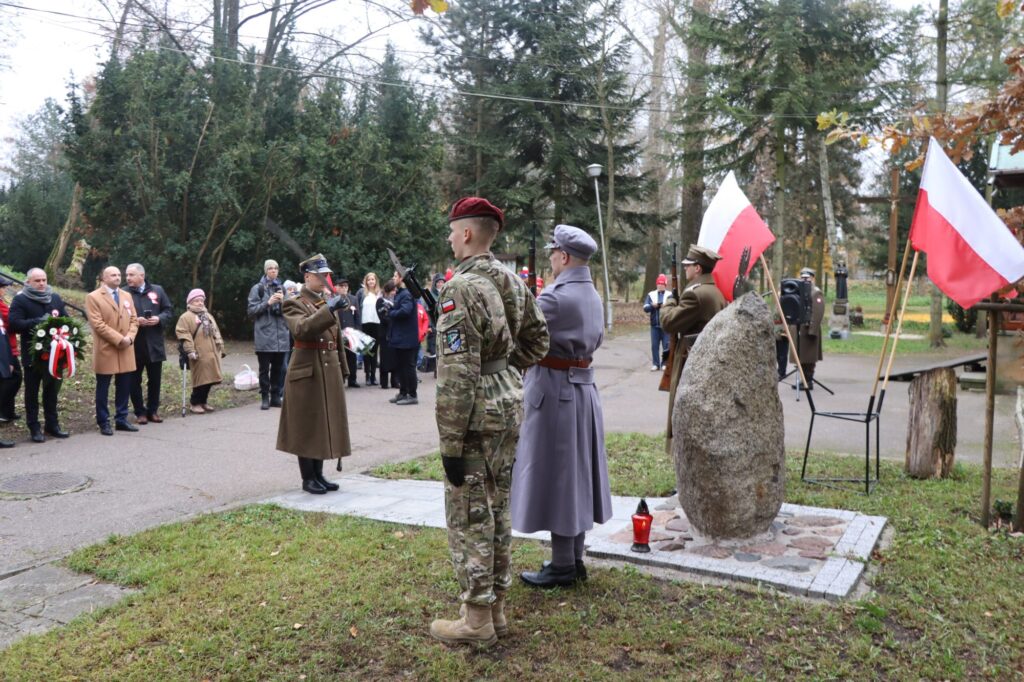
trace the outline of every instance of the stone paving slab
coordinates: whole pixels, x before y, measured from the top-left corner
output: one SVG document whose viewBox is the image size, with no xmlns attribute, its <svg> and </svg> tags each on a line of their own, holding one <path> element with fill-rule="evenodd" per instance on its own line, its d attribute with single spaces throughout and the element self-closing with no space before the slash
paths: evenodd
<svg viewBox="0 0 1024 682">
<path fill-rule="evenodd" d="M 69 622 L 80 615 L 111 606 L 136 590 L 100 582 L 91 576 L 76 573 L 54 564 L 46 564 L 17 574 L 0 581 L 0 650 L 4 649 L 25 636 L 41 633 Z"/>
<path fill-rule="evenodd" d="M 623 540 L 624 530 L 631 528 L 631 519 L 640 498 L 612 496 L 613 518 L 587 534 L 587 554 L 593 557 L 628 562 L 638 565 L 672 569 L 691 574 L 733 581 L 768 585 L 790 594 L 834 601 L 846 598 L 860 579 L 887 521 L 884 517 L 868 516 L 852 511 L 783 504 L 773 529 L 758 543 L 755 539 L 748 544 L 765 550 L 744 560 L 735 558 L 733 549 L 723 550 L 723 559 L 683 551 L 661 550 L 652 542 L 652 552 L 645 554 L 631 552 L 631 542 Z M 291 509 L 349 515 L 401 524 L 445 528 L 443 486 L 440 482 L 379 479 L 359 474 L 348 474 L 339 478 L 340 491 L 317 497 L 297 490 L 266 501 Z M 663 525 L 681 511 L 674 498 L 655 498 L 646 500 Z M 681 535 L 692 539 L 679 543 L 692 549 L 716 545 L 690 530 Z M 782 547 L 778 539 L 787 527 L 805 541 Z M 546 532 L 527 534 L 513 532 L 515 537 L 548 542 L 550 537 Z M 810 554 L 822 553 L 816 559 L 793 554 L 801 547 L 815 548 Z M 685 529 L 689 525 L 682 519 L 677 527 Z"/>
</svg>

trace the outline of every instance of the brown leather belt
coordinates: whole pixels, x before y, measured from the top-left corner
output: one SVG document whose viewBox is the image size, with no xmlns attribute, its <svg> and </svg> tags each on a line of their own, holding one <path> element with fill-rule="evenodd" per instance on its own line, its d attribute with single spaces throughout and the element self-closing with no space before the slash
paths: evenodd
<svg viewBox="0 0 1024 682">
<path fill-rule="evenodd" d="M 324 342 L 321 341 L 317 342 L 310 342 L 298 340 L 294 340 L 294 347 L 300 349 L 323 350 L 331 351 L 336 350 L 338 346 L 334 341 Z"/>
<path fill-rule="evenodd" d="M 541 359 L 537 364 L 541 366 L 557 370 L 566 371 L 572 368 L 589 368 L 593 359 L 562 358 L 548 355 Z"/>
</svg>

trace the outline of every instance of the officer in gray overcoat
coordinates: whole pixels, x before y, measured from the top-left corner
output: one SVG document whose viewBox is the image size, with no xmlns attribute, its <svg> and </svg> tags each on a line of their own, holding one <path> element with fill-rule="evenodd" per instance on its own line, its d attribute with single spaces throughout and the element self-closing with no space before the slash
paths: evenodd
<svg viewBox="0 0 1024 682">
<path fill-rule="evenodd" d="M 536 571 L 523 572 L 520 577 L 526 584 L 537 587 L 567 586 L 587 578 L 583 560 L 585 532 L 613 516 L 607 471 L 602 408 L 591 365 L 593 354 L 603 341 L 604 309 L 593 283 L 587 262 L 597 249 L 596 241 L 578 227 L 558 225 L 547 248 L 555 281 L 537 299 L 548 325 L 551 340 L 548 355 L 527 371 L 524 380 L 524 418 L 516 454 L 511 491 L 512 526 L 515 530 L 528 533 L 544 530 L 551 531 L 552 559 Z"/>
</svg>

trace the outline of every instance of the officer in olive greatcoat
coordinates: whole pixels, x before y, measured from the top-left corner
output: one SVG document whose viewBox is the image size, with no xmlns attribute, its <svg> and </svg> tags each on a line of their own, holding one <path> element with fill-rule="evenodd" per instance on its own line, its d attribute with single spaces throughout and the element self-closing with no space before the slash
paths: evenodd
<svg viewBox="0 0 1024 682">
<path fill-rule="evenodd" d="M 672 413 L 677 389 L 689 349 L 698 335 L 713 317 L 727 305 L 725 298 L 714 282 L 712 271 L 720 257 L 714 250 L 702 246 L 691 245 L 683 262 L 686 285 L 676 302 L 675 292 L 665 300 L 660 313 L 660 324 L 668 334 L 673 335 L 675 352 L 672 367 L 667 427 L 666 447 L 671 453 L 672 425 Z"/>
<path fill-rule="evenodd" d="M 276 448 L 298 456 L 304 491 L 313 494 L 320 494 L 339 489 L 338 485 L 323 477 L 323 460 L 346 457 L 351 454 L 344 381 L 350 372 L 346 359 L 336 312 L 346 299 L 331 292 L 326 276 L 332 273 L 324 256 L 317 254 L 299 263 L 299 268 L 305 280 L 298 297 L 282 301 L 282 314 L 294 339 L 294 345 L 287 373 L 287 400 L 283 403 Z"/>
<path fill-rule="evenodd" d="M 813 390 L 813 381 L 816 363 L 823 360 L 821 327 L 825 311 L 824 294 L 815 284 L 815 271 L 809 267 L 805 267 L 800 272 L 800 279 L 811 284 L 812 289 L 811 298 L 811 319 L 806 323 L 797 327 L 790 325 L 790 332 L 797 344 L 799 359 L 808 388 Z"/>
</svg>

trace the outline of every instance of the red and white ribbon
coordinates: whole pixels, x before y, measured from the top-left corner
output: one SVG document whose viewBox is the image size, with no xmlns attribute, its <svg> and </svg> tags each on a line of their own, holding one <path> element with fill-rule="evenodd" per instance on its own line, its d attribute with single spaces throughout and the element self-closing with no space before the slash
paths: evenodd
<svg viewBox="0 0 1024 682">
<path fill-rule="evenodd" d="M 73 344 L 68 339 L 69 332 L 56 329 L 51 338 L 50 351 L 48 363 L 48 372 L 55 378 L 60 379 L 61 360 L 65 361 L 67 373 L 67 378 L 73 377 L 76 371 L 75 354 L 75 350 Z"/>
</svg>

